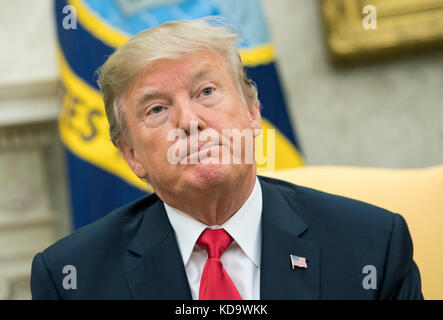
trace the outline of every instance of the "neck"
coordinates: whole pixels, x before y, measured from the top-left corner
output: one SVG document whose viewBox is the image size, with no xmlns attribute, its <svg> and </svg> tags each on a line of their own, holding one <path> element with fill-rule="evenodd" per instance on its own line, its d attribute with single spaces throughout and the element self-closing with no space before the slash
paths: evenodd
<svg viewBox="0 0 443 320">
<path fill-rule="evenodd" d="M 189 215 L 203 223 L 209 226 L 214 225 L 221 225 L 240 209 L 246 201 L 252 192 L 256 181 L 256 166 L 253 170 L 249 170 L 242 175 L 237 175 L 233 181 L 228 181 L 225 183 L 216 185 L 212 188 L 208 188 L 203 190 L 186 190 L 178 199 L 174 197 L 163 197 L 159 195 L 161 199 L 169 205 Z"/>
</svg>

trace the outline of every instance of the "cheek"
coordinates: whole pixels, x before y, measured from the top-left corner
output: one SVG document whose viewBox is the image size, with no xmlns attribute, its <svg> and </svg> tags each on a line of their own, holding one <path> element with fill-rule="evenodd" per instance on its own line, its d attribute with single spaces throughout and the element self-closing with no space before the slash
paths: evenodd
<svg viewBox="0 0 443 320">
<path fill-rule="evenodd" d="M 161 143 L 163 143 L 162 139 L 156 139 L 156 133 L 151 130 L 144 129 L 139 131 L 137 135 L 133 137 L 134 149 L 140 161 L 140 162 L 148 164 L 154 161 L 157 156 L 161 150 Z"/>
<path fill-rule="evenodd" d="M 150 162 L 147 163 L 148 167 L 151 163 L 153 168 L 153 169 L 158 168 L 169 167 L 168 154 L 169 149 L 175 144 L 175 141 L 168 141 L 168 135 L 169 131 L 164 129 L 160 130 L 156 130 L 154 134 L 150 138 L 150 139 L 146 141 L 145 149 L 146 159 L 150 159 Z"/>
<path fill-rule="evenodd" d="M 229 106 L 224 113 L 220 115 L 220 119 L 223 119 L 223 125 L 227 128 L 235 128 L 240 129 L 250 128 L 250 126 L 247 108 L 240 99 L 234 99 L 230 102 Z"/>
</svg>

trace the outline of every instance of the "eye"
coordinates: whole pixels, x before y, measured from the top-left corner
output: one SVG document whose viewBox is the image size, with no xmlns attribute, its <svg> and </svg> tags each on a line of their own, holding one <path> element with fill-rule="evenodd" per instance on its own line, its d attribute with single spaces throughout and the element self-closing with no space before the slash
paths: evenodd
<svg viewBox="0 0 443 320">
<path fill-rule="evenodd" d="M 162 110 L 163 112 L 164 107 L 162 106 L 157 106 L 153 108 L 148 112 L 148 114 L 152 113 L 157 114 L 161 112 Z"/>
<path fill-rule="evenodd" d="M 205 96 L 208 96 L 212 94 L 214 90 L 212 90 L 214 89 L 209 87 L 204 89 L 200 92 Z"/>
</svg>

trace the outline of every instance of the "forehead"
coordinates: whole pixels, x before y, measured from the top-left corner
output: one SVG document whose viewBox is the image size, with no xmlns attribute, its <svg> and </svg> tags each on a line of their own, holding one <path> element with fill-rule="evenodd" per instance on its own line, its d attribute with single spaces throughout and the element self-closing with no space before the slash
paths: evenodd
<svg viewBox="0 0 443 320">
<path fill-rule="evenodd" d="M 183 54 L 174 59 L 161 59 L 157 60 L 146 67 L 140 78 L 140 85 L 145 86 L 160 88 L 164 85 L 170 86 L 174 83 L 187 83 L 209 76 L 220 78 L 223 78 L 230 75 L 225 59 L 219 54 L 215 52 L 207 50 L 202 50 Z"/>
</svg>

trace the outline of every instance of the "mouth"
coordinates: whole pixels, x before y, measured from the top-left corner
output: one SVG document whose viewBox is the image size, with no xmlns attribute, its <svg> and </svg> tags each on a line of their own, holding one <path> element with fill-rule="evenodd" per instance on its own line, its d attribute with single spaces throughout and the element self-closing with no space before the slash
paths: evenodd
<svg viewBox="0 0 443 320">
<path fill-rule="evenodd" d="M 204 159 L 202 158 L 208 158 L 208 151 L 206 150 L 213 149 L 214 149 L 222 147 L 224 146 L 221 144 L 212 144 L 208 143 L 198 148 L 199 149 L 190 153 L 187 153 L 180 161 L 180 163 L 185 164 L 195 164 L 202 160 Z M 212 156 L 212 151 L 211 154 Z"/>
<path fill-rule="evenodd" d="M 225 151 L 230 152 L 230 148 L 231 142 L 230 137 L 222 134 L 221 135 L 213 136 L 206 137 L 205 141 L 193 140 L 188 137 L 180 142 L 180 147 L 179 149 L 183 151 L 179 156 L 178 162 L 173 161 L 176 164 L 196 164 L 204 159 L 217 157 L 215 154 L 216 148 L 218 148 L 218 156 L 221 157 L 221 156 L 225 157 Z"/>
</svg>

